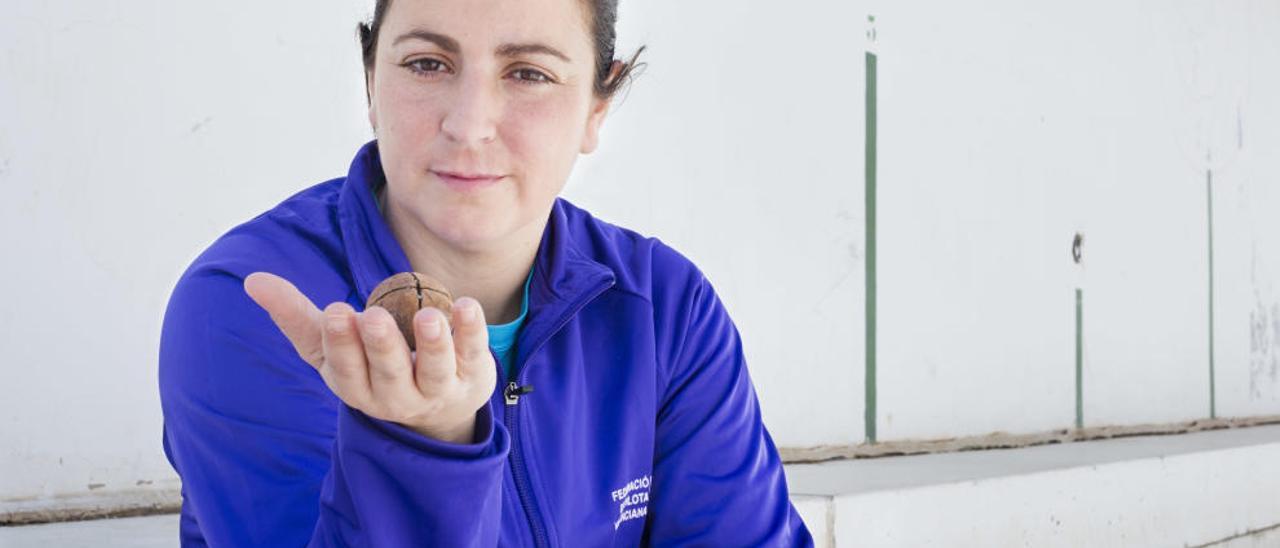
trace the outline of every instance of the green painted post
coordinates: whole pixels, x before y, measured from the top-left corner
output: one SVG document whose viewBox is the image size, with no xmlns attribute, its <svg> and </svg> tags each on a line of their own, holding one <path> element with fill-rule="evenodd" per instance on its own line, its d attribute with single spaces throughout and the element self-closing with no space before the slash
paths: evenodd
<svg viewBox="0 0 1280 548">
<path fill-rule="evenodd" d="M 876 158 L 877 154 L 876 139 L 876 87 L 877 59 L 875 54 L 866 52 L 866 96 L 865 175 L 866 243 L 865 277 L 866 283 L 865 332 L 865 429 L 868 442 L 875 443 L 876 439 L 876 228 Z"/>
<path fill-rule="evenodd" d="M 1075 406 L 1076 415 L 1075 424 L 1077 429 L 1083 428 L 1082 368 L 1082 288 L 1076 288 L 1075 293 Z"/>
<path fill-rule="evenodd" d="M 1206 186 L 1207 196 L 1208 230 L 1208 278 L 1209 284 L 1208 291 L 1209 363 L 1210 419 L 1216 419 L 1215 355 L 1214 297 L 1214 271 L 1213 232 L 1213 215 L 1212 170 L 1207 170 Z"/>
</svg>

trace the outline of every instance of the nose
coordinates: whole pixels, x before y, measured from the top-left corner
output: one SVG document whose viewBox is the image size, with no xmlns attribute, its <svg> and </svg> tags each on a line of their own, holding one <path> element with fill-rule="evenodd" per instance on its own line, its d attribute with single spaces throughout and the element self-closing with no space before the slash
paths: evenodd
<svg viewBox="0 0 1280 548">
<path fill-rule="evenodd" d="M 501 100 L 495 88 L 487 79 L 471 73 L 459 79 L 456 91 L 441 120 L 441 132 L 448 140 L 466 147 L 473 147 L 493 142 L 497 131 L 497 120 L 501 107 Z"/>
</svg>

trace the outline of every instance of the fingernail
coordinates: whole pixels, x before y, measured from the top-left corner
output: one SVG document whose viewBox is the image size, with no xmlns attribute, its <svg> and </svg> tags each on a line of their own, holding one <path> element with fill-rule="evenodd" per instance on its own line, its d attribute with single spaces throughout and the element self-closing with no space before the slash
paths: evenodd
<svg viewBox="0 0 1280 548">
<path fill-rule="evenodd" d="M 424 328 L 424 333 L 428 340 L 436 340 L 441 335 L 441 321 L 436 317 L 433 316 L 426 320 Z"/>
<path fill-rule="evenodd" d="M 476 305 L 469 301 L 462 301 L 461 313 L 460 316 L 462 320 L 468 323 L 473 322 L 476 317 Z"/>
<path fill-rule="evenodd" d="M 376 321 L 366 321 L 364 325 L 364 333 L 369 336 L 374 337 L 380 337 L 387 331 L 385 323 L 378 321 L 374 318 L 369 318 Z"/>
<path fill-rule="evenodd" d="M 330 332 L 337 334 L 346 334 L 349 328 L 349 323 L 346 318 L 340 317 L 330 317 L 327 321 L 327 326 Z"/>
</svg>

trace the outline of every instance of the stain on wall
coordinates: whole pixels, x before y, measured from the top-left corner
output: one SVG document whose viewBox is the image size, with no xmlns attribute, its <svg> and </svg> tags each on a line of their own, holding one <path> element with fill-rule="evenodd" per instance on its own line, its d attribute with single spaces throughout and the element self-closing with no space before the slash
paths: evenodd
<svg viewBox="0 0 1280 548">
<path fill-rule="evenodd" d="M 1280 396 L 1280 385 L 1277 381 L 1280 374 L 1280 300 L 1276 299 L 1265 282 L 1271 279 L 1260 263 L 1255 243 L 1252 264 L 1252 278 L 1254 305 L 1249 317 L 1250 352 L 1249 357 L 1249 396 L 1251 400 L 1271 399 Z"/>
<path fill-rule="evenodd" d="M 1250 353 L 1249 376 L 1251 399 L 1264 399 L 1275 394 L 1277 390 L 1277 376 L 1280 369 L 1280 303 L 1273 302 L 1268 306 L 1255 292 L 1256 301 L 1254 310 L 1250 313 Z"/>
</svg>

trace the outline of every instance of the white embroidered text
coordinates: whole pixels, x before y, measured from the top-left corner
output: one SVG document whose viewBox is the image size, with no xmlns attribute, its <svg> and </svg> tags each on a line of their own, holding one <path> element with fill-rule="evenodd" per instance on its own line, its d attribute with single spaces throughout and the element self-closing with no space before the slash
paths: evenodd
<svg viewBox="0 0 1280 548">
<path fill-rule="evenodd" d="M 651 485 L 651 476 L 646 475 L 629 482 L 623 487 L 612 492 L 613 502 L 619 505 L 619 515 L 614 525 L 615 531 L 623 522 L 634 519 L 646 517 Z"/>
</svg>

